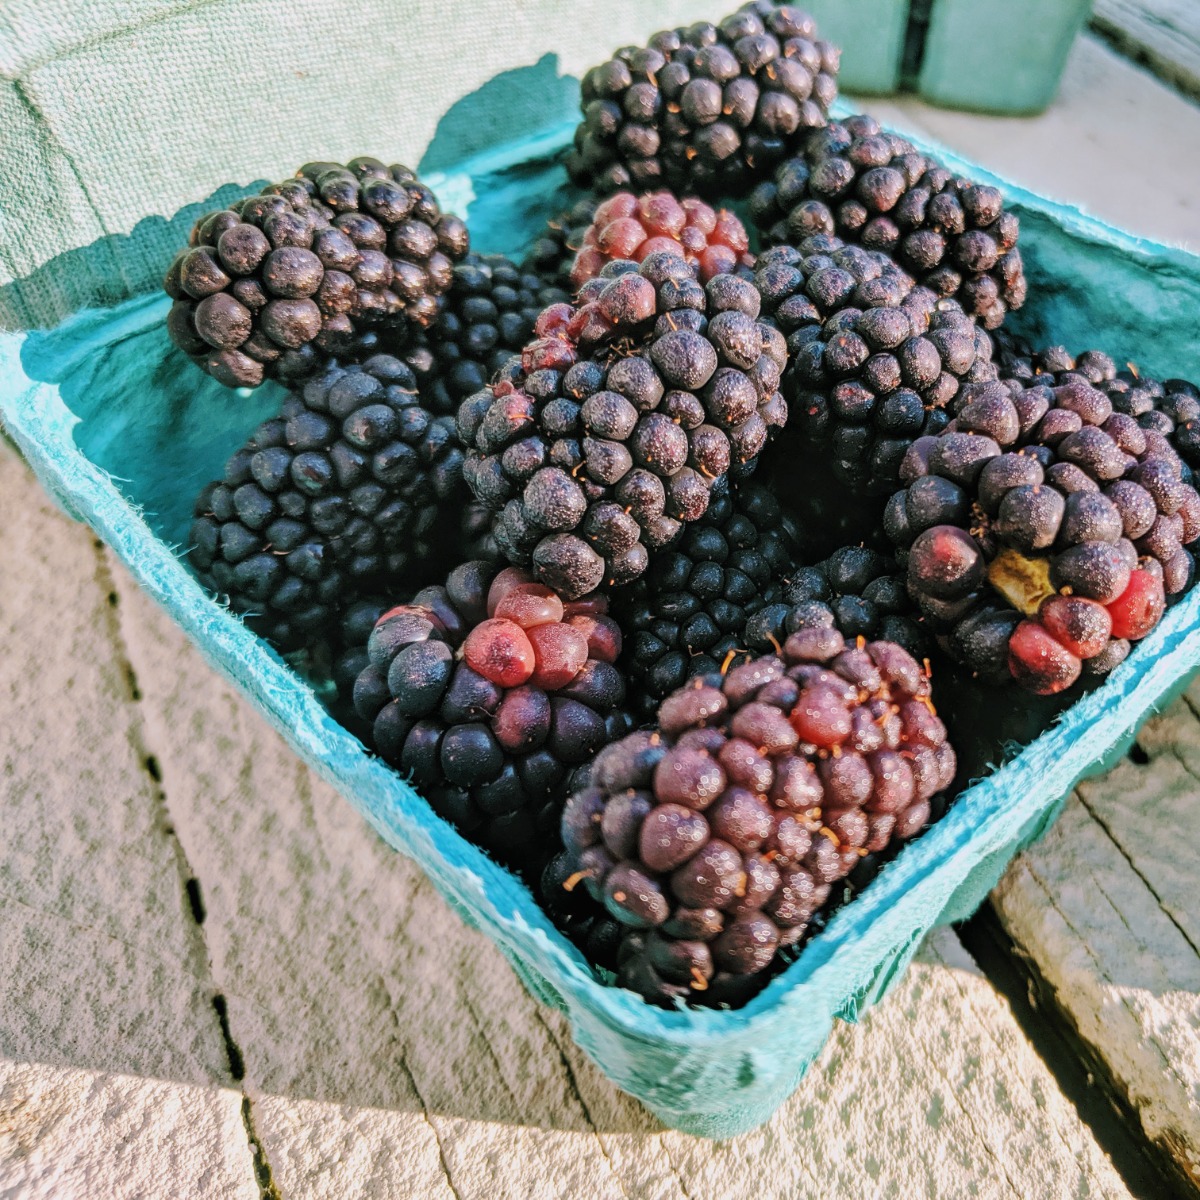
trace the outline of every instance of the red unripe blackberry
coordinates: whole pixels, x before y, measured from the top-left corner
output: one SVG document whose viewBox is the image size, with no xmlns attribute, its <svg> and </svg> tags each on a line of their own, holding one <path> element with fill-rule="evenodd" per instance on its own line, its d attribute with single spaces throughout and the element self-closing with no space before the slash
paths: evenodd
<svg viewBox="0 0 1200 1200">
<path fill-rule="evenodd" d="M 587 615 L 602 656 L 620 636 L 599 610 L 603 601 L 588 600 L 588 613 L 566 613 L 562 603 L 524 573 L 472 561 L 453 570 L 442 585 L 424 589 L 410 601 L 382 612 L 367 642 L 367 660 L 354 683 L 354 708 L 369 730 L 367 741 L 380 756 L 410 777 L 435 810 L 507 864 L 539 868 L 554 851 L 554 830 L 571 775 L 604 745 L 628 731 L 622 673 L 603 657 L 593 657 L 588 630 L 567 622 Z"/>
<path fill-rule="evenodd" d="M 531 678 L 537 665 L 533 647 L 525 630 L 511 620 L 493 618 L 473 628 L 463 645 L 463 657 L 469 667 L 500 687 L 511 688 L 526 682 Z"/>
<path fill-rule="evenodd" d="M 942 298 L 953 298 L 988 330 L 998 328 L 1008 311 L 1020 308 L 1028 291 L 1018 248 L 1018 217 L 1005 209 L 999 190 L 956 176 L 916 150 L 909 142 L 883 129 L 871 118 L 860 114 L 808 135 L 799 151 L 778 166 L 772 180 L 761 182 L 750 199 L 751 215 L 769 245 L 797 245 L 812 235 L 835 235 L 849 243 L 885 253 L 920 284 Z"/>
<path fill-rule="evenodd" d="M 783 424 L 787 411 L 777 388 L 787 353 L 777 332 L 757 320 L 759 295 L 748 281 L 720 274 L 701 287 L 694 268 L 676 254 L 659 252 L 638 263 L 614 262 L 581 290 L 578 306 L 554 305 L 540 315 L 533 340 L 492 386 L 463 402 L 457 424 L 468 452 L 463 475 L 475 498 L 498 514 L 492 531 L 506 557 L 570 600 L 601 587 L 626 584 L 645 572 L 649 551 L 672 541 L 682 526 L 704 515 L 712 486 L 732 469 L 748 470 L 765 443 L 769 428 Z"/>
<path fill-rule="evenodd" d="M 218 381 L 230 387 L 255 387 L 266 378 L 297 380 L 313 375 L 332 357 L 365 356 L 379 349 L 402 352 L 415 330 L 432 324 L 450 287 L 454 263 L 466 256 L 469 244 L 466 225 L 456 217 L 442 214 L 432 193 L 408 168 L 359 157 L 348 164 L 310 163 L 300 168 L 295 178 L 266 187 L 261 194 L 234 202 L 229 209 L 203 215 L 193 227 L 188 249 L 180 252 L 167 270 L 163 287 L 175 302 L 166 323 L 172 340 Z"/>
<path fill-rule="evenodd" d="M 759 988 L 780 960 L 780 951 L 799 944 L 833 889 L 865 860 L 920 832 L 931 817 L 931 801 L 953 781 L 957 764 L 942 724 L 931 707 L 929 677 L 908 653 L 889 642 L 847 644 L 836 631 L 808 629 L 789 637 L 778 656 L 760 657 L 720 674 L 697 678 L 662 702 L 656 731 L 633 734 L 603 750 L 592 766 L 589 786 L 573 794 L 562 813 L 561 832 L 575 872 L 565 876 L 583 885 L 626 930 L 617 956 L 619 982 L 654 1002 L 739 1003 Z"/>
<path fill-rule="evenodd" d="M 680 200 L 666 190 L 637 196 L 628 192 L 620 192 L 601 203 L 584 235 L 570 271 L 571 284 L 576 289 L 599 274 L 607 262 L 624 259 L 640 262 L 650 254 L 663 251 L 679 254 L 697 267 L 699 282 L 706 283 L 716 275 L 747 271 L 754 265 L 746 230 L 736 215 L 724 209 L 717 211 L 695 197 Z"/>
<path fill-rule="evenodd" d="M 1078 680 L 1082 667 L 1081 660 L 1061 643 L 1044 625 L 1026 620 L 1017 625 L 1008 643 L 1009 669 L 1014 679 L 1024 687 L 1038 695 L 1052 695 L 1064 690 Z"/>
<path fill-rule="evenodd" d="M 752 0 L 715 26 L 707 22 L 656 34 L 646 48 L 624 47 L 613 59 L 585 73 L 580 103 L 584 115 L 566 164 L 573 181 L 602 195 L 633 188 L 640 191 L 665 185 L 681 194 L 740 196 L 798 144 L 806 131 L 824 126 L 835 94 L 840 51 L 817 38 L 812 18 L 796 8 L 766 0 Z"/>
</svg>

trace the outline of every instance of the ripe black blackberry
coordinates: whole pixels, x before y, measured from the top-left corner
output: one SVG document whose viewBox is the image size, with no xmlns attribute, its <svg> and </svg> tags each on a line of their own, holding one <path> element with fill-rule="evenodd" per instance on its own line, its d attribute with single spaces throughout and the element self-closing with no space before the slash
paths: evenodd
<svg viewBox="0 0 1200 1200">
<path fill-rule="evenodd" d="M 891 557 L 864 546 L 843 547 L 818 564 L 793 569 L 781 586 L 778 597 L 763 605 L 746 622 L 741 644 L 754 653 L 768 653 L 779 648 L 790 635 L 802 629 L 822 628 L 835 629 L 850 643 L 861 637 L 898 644 L 920 662 L 929 654 L 929 645 L 920 621 L 920 613 L 906 591 L 905 575 Z"/>
<path fill-rule="evenodd" d="M 382 354 L 360 366 L 330 367 L 284 401 L 280 416 L 264 422 L 226 464 L 223 478 L 205 487 L 196 502 L 188 555 L 203 582 L 245 617 L 248 625 L 284 652 L 333 638 L 341 613 L 358 598 L 421 571 L 433 552 L 428 540 L 441 502 L 460 494 L 462 454 L 452 422 L 423 408 L 409 367 Z"/>
<path fill-rule="evenodd" d="M 791 418 L 773 453 L 785 459 L 808 448 L 827 458 L 835 477 L 859 498 L 893 491 L 901 459 L 914 439 L 940 431 L 949 422 L 948 406 L 964 381 L 994 378 L 990 341 L 953 300 L 939 300 L 929 289 L 918 286 L 885 256 L 821 234 L 793 247 L 780 245 L 760 255 L 756 277 L 765 315 L 785 335 L 790 359 L 783 386 Z"/>
<path fill-rule="evenodd" d="M 738 1003 L 764 983 L 783 950 L 800 942 L 836 882 L 845 879 L 864 859 L 918 833 L 929 821 L 935 799 L 955 778 L 956 758 L 930 702 L 930 679 L 902 648 L 882 641 L 849 648 L 834 629 L 806 629 L 790 636 L 779 655 L 758 658 L 720 675 L 696 678 L 662 703 L 657 730 L 635 733 L 602 751 L 593 765 L 589 786 L 573 795 L 562 813 L 561 833 L 574 868 L 564 878 L 586 888 L 626 930 L 618 955 L 618 981 L 653 1002 Z"/>
<path fill-rule="evenodd" d="M 522 270 L 536 273 L 551 283 L 573 294 L 575 289 L 571 277 L 576 257 L 583 244 L 587 231 L 594 219 L 599 200 L 590 196 L 578 201 L 569 209 L 548 221 L 544 230 L 530 245 L 521 264 Z"/>
<path fill-rule="evenodd" d="M 1161 618 L 1166 598 L 1187 589 L 1195 573 L 1191 554 L 1184 548 L 1200 536 L 1200 496 L 1183 478 L 1185 467 L 1165 438 L 1116 410 L 1107 396 L 1076 373 L 1055 387 L 1035 376 L 1025 388 L 1017 381 L 978 384 L 965 388 L 952 425 L 938 437 L 917 440 L 900 471 L 905 487 L 889 500 L 883 523 L 906 567 L 909 590 L 948 654 L 988 681 L 1014 680 L 1037 695 L 1053 695 L 1070 687 L 1084 673 L 1099 677 L 1112 670 Z"/>
<path fill-rule="evenodd" d="M 755 614 L 783 594 L 785 577 L 794 562 L 795 534 L 774 497 L 763 488 L 747 483 L 727 487 L 714 494 L 703 517 L 688 526 L 673 545 L 653 554 L 646 576 L 614 594 L 613 611 L 626 637 L 626 651 L 622 663 L 630 681 L 633 703 L 647 716 L 652 716 L 661 701 L 693 676 L 722 670 L 730 656 L 745 651 L 744 629 Z"/>
<path fill-rule="evenodd" d="M 1026 387 L 1041 382 L 1057 387 L 1077 376 L 1104 393 L 1112 404 L 1114 412 L 1133 416 L 1145 432 L 1163 435 L 1184 462 L 1184 482 L 1193 482 L 1192 472 L 1200 467 L 1200 389 L 1187 380 L 1176 378 L 1159 381 L 1140 372 L 1132 363 L 1119 370 L 1111 356 L 1099 351 L 1087 351 L 1074 358 L 1061 346 L 1034 352 L 1022 341 L 1000 332 L 995 338 L 998 362 L 1005 376 L 1020 380 Z"/>
<path fill-rule="evenodd" d="M 613 263 L 580 291 L 578 308 L 557 304 L 540 315 L 535 338 L 492 386 L 462 404 L 457 425 L 468 452 L 463 474 L 474 496 L 499 514 L 492 532 L 513 565 L 531 567 L 536 577 L 570 600 L 601 587 L 629 583 L 645 571 L 649 550 L 668 544 L 685 524 L 705 514 L 712 485 L 735 465 L 750 463 L 764 446 L 770 427 L 783 424 L 787 410 L 778 389 L 786 353 L 780 333 L 758 321 L 759 294 L 751 283 L 730 275 L 715 276 L 704 288 L 695 280 L 695 268 L 675 254 L 660 251 L 639 264 Z"/>
<path fill-rule="evenodd" d="M 434 413 L 454 415 L 463 400 L 487 385 L 513 354 L 518 354 L 531 339 L 538 314 L 551 304 L 568 301 L 570 294 L 534 271 L 519 268 L 503 254 L 481 255 L 472 253 L 454 267 L 452 283 L 439 317 L 405 357 L 416 374 L 423 401 Z"/>
<path fill-rule="evenodd" d="M 166 322 L 171 339 L 219 382 L 231 387 L 254 387 L 267 378 L 298 380 L 312 375 L 330 357 L 402 350 L 414 329 L 430 326 L 451 283 L 453 264 L 466 254 L 469 242 L 466 226 L 457 217 L 442 214 L 432 192 L 406 167 L 358 157 L 348 164 L 308 163 L 292 179 L 266 187 L 260 195 L 236 201 L 229 208 L 202 216 L 193 227 L 188 249 L 180 252 L 167 271 L 164 287 L 174 301 Z M 358 344 L 365 333 L 373 337 L 366 350 Z"/>
<path fill-rule="evenodd" d="M 812 18 L 798 9 L 766 0 L 753 0 L 716 25 L 704 22 L 654 35 L 646 48 L 624 47 L 611 60 L 588 71 L 583 78 L 581 102 L 583 114 L 566 167 L 574 182 L 604 195 L 629 188 L 642 191 L 665 185 L 680 193 L 737 197 L 780 162 L 807 130 L 823 127 L 836 92 L 840 50 L 818 39 Z"/>
<path fill-rule="evenodd" d="M 801 150 L 779 166 L 773 179 L 759 184 L 750 200 L 751 215 L 769 245 L 796 244 L 815 234 L 835 235 L 851 243 L 888 254 L 920 283 L 941 297 L 957 299 L 965 311 L 990 330 L 999 327 L 1007 312 L 1023 305 L 1027 290 L 1018 243 L 1019 219 L 1004 208 L 1000 190 L 958 177 L 864 114 L 845 119 L 807 137 Z"/>
<path fill-rule="evenodd" d="M 411 602 L 382 613 L 367 642 L 368 661 L 353 687 L 357 716 L 371 726 L 370 743 L 381 757 L 406 774 L 438 813 L 506 864 L 539 869 L 554 850 L 554 830 L 572 771 L 631 727 L 622 710 L 625 680 L 614 664 L 622 646 L 619 628 L 605 616 L 602 597 L 566 605 L 548 588 L 532 583 L 527 573 L 473 561 L 451 571 L 444 584 L 420 591 Z"/>
</svg>

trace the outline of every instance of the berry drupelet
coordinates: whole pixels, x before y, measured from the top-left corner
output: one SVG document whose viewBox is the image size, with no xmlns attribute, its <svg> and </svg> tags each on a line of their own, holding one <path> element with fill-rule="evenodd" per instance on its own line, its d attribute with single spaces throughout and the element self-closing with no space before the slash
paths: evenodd
<svg viewBox="0 0 1200 1200">
<path fill-rule="evenodd" d="M 849 649 L 835 629 L 805 629 L 789 637 L 779 655 L 758 658 L 720 675 L 697 678 L 662 702 L 656 731 L 635 733 L 605 749 L 594 763 L 588 786 L 571 796 L 562 814 L 562 837 L 575 868 L 565 885 L 584 886 L 626 930 L 617 954 L 619 982 L 654 1002 L 739 1003 L 766 981 L 782 950 L 799 942 L 836 882 L 848 876 L 864 857 L 917 834 L 931 819 L 931 803 L 955 778 L 956 758 L 930 702 L 930 680 L 908 653 L 889 642 L 862 643 Z"/>
<path fill-rule="evenodd" d="M 693 676 L 722 670 L 730 656 L 745 652 L 744 630 L 752 616 L 783 595 L 785 576 L 794 563 L 795 536 L 772 493 L 752 483 L 734 484 L 713 495 L 705 515 L 685 528 L 676 543 L 653 554 L 646 576 L 613 596 L 613 613 L 626 635 L 626 652 L 622 663 L 629 679 L 634 706 L 651 717 L 661 701 Z"/>
<path fill-rule="evenodd" d="M 917 607 L 907 594 L 905 575 L 891 557 L 864 546 L 842 547 L 818 564 L 793 569 L 778 590 L 779 595 L 759 608 L 746 622 L 740 643 L 753 653 L 776 652 L 791 634 L 803 629 L 821 628 L 836 629 L 849 642 L 862 638 L 896 643 L 920 661 L 930 650 Z"/>
<path fill-rule="evenodd" d="M 404 356 L 416 374 L 423 401 L 432 411 L 453 416 L 464 399 L 486 386 L 512 356 L 519 353 L 532 337 L 537 316 L 548 306 L 569 300 L 569 292 L 552 284 L 537 272 L 519 268 L 505 256 L 471 254 L 454 268 L 452 283 L 437 321 Z"/>
<path fill-rule="evenodd" d="M 409 776 L 435 810 L 507 864 L 542 868 L 573 770 L 631 727 L 622 710 L 625 681 L 614 664 L 621 650 L 621 631 L 605 614 L 603 597 L 569 604 L 516 569 L 470 561 L 451 572 L 444 585 L 431 587 L 381 615 L 367 642 L 367 661 L 354 686 L 354 710 L 371 727 L 371 744 L 382 758 Z"/>
<path fill-rule="evenodd" d="M 570 272 L 571 285 L 576 289 L 599 274 L 606 263 L 616 260 L 641 261 L 658 250 L 678 253 L 696 265 L 700 282 L 707 283 L 713 276 L 743 270 L 748 274 L 754 262 L 745 227 L 735 214 L 726 209 L 716 210 L 699 198 L 689 197 L 680 200 L 667 190 L 637 196 L 629 192 L 620 192 L 600 204 L 585 233 Z"/>
<path fill-rule="evenodd" d="M 428 540 L 441 502 L 460 493 L 462 456 L 452 422 L 423 408 L 409 367 L 382 354 L 357 367 L 332 366 L 285 399 L 280 416 L 264 422 L 226 464 L 223 477 L 205 488 L 196 502 L 188 555 L 205 585 L 228 598 L 230 609 L 246 615 L 248 625 L 285 652 L 330 639 L 344 610 L 357 599 L 420 570 L 432 551 Z"/>
<path fill-rule="evenodd" d="M 492 386 L 463 402 L 457 422 L 467 454 L 463 475 L 475 497 L 498 513 L 493 533 L 508 558 L 569 599 L 635 579 L 647 569 L 648 551 L 665 545 L 707 510 L 711 487 L 735 465 L 750 463 L 765 445 L 769 428 L 783 424 L 787 410 L 778 389 L 786 354 L 782 335 L 758 321 L 759 295 L 751 282 L 720 274 L 701 287 L 692 266 L 675 253 L 656 252 L 639 264 L 614 262 L 582 289 L 577 307 L 554 305 L 539 317 L 535 338 Z"/>
<path fill-rule="evenodd" d="M 795 247 L 777 246 L 759 257 L 755 283 L 763 299 L 764 314 L 786 337 L 790 360 L 783 384 L 791 419 L 775 453 L 812 449 L 828 460 L 835 477 L 858 497 L 888 494 L 896 485 L 900 463 L 913 439 L 940 431 L 949 421 L 948 407 L 964 381 L 992 378 L 991 341 L 952 300 L 939 300 L 929 289 L 917 285 L 881 253 L 843 244 L 839 239 L 820 234 Z"/>
<path fill-rule="evenodd" d="M 1149 634 L 1163 613 L 1166 599 L 1189 587 L 1195 570 L 1186 547 L 1200 535 L 1200 496 L 1183 478 L 1186 468 L 1165 438 L 1115 409 L 1108 396 L 1077 374 L 1054 386 L 1035 377 L 1026 388 L 1016 380 L 970 385 L 960 398 L 952 424 L 938 437 L 917 440 L 900 471 L 906 486 L 889 500 L 883 523 L 906 567 L 909 590 L 948 654 L 987 681 L 1014 680 L 1037 695 L 1053 695 L 1073 685 L 1082 675 L 1103 676 L 1125 659 L 1132 642 Z"/>
<path fill-rule="evenodd" d="M 358 354 L 361 335 L 373 333 L 370 349 L 402 350 L 414 328 L 430 326 L 451 283 L 453 265 L 466 254 L 469 241 L 466 226 L 456 217 L 442 214 L 432 192 L 408 168 L 359 157 L 348 164 L 308 163 L 294 177 L 196 221 L 187 249 L 180 252 L 167 271 L 164 287 L 174 301 L 166 322 L 171 339 L 216 380 L 230 387 L 254 387 L 268 377 L 294 381 L 310 376 L 332 357 Z"/>
<path fill-rule="evenodd" d="M 761 182 L 750 199 L 751 216 L 769 244 L 796 244 L 815 234 L 828 234 L 887 254 L 937 296 L 957 299 L 965 311 L 990 330 L 999 327 L 1008 311 L 1021 307 L 1027 290 L 1018 243 L 1018 218 L 1004 208 L 1000 190 L 958 177 L 867 116 L 853 116 L 808 136 L 801 150 L 778 167 L 773 180 Z"/>
<path fill-rule="evenodd" d="M 743 194 L 793 149 L 805 131 L 824 126 L 835 94 L 840 51 L 817 38 L 813 19 L 798 9 L 766 0 L 753 0 L 716 25 L 706 22 L 654 35 L 646 48 L 627 47 L 583 77 L 581 103 L 584 119 L 578 127 L 566 167 L 574 182 L 602 194 L 628 189 L 645 190 L 665 185 L 678 192 L 733 197 Z"/>
</svg>

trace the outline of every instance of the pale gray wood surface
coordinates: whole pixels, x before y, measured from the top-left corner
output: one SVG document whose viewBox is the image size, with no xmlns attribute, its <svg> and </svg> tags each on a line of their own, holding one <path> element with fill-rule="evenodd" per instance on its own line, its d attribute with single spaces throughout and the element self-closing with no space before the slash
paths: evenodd
<svg viewBox="0 0 1200 1200">
<path fill-rule="evenodd" d="M 1124 53 L 1147 64 L 1151 70 L 1193 97 L 1200 97 L 1200 5 L 1194 0 L 1094 0 L 1092 24 L 1107 37 Z"/>
</svg>

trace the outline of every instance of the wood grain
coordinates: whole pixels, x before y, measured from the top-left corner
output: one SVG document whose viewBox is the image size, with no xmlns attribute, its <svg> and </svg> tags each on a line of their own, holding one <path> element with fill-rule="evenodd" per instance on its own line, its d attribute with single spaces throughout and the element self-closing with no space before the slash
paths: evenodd
<svg viewBox="0 0 1200 1200">
<path fill-rule="evenodd" d="M 1195 881 L 1200 877 L 1200 850 L 1193 832 L 1200 817 L 1200 727 L 1195 708 L 1200 692 L 1197 687 L 1148 725 L 1138 742 L 1151 757 L 1144 765 L 1126 760 L 1101 780 L 1087 782 L 1046 839 L 1014 864 L 991 899 L 1006 930 L 1052 988 L 1055 1002 L 1096 1055 L 1139 1116 L 1145 1134 L 1200 1195 L 1200 971 L 1200 908 Z"/>
</svg>

